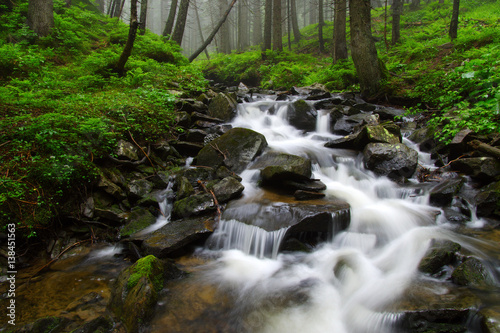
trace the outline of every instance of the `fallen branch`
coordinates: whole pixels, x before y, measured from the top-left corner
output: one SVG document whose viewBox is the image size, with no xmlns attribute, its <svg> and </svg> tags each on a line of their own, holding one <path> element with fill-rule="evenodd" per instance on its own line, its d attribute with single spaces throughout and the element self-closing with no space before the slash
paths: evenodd
<svg viewBox="0 0 500 333">
<path fill-rule="evenodd" d="M 217 144 L 210 143 L 210 146 L 215 150 L 221 154 L 224 158 L 225 161 L 227 158 L 227 157 L 220 149 L 217 145 Z"/>
<path fill-rule="evenodd" d="M 496 158 L 496 159 L 500 159 L 500 149 L 497 148 L 488 144 L 482 142 L 478 140 L 473 140 L 467 144 L 472 147 L 472 148 L 482 152 Z"/>
<path fill-rule="evenodd" d="M 215 207 L 216 205 L 217 213 L 218 217 L 216 222 L 218 222 L 220 220 L 222 212 L 221 211 L 220 204 L 219 204 L 214 192 L 212 190 L 208 190 L 201 180 L 197 180 L 198 183 L 207 194 L 211 194 L 213 198 L 214 202 Z"/>
<path fill-rule="evenodd" d="M 61 255 L 68 251 L 70 249 L 76 246 L 86 242 L 93 241 L 93 238 L 85 240 L 78 242 L 77 242 L 67 247 L 53 259 L 43 266 L 38 270 L 31 276 L 30 276 L 28 280 L 30 280 L 38 274 L 43 270 L 49 267 L 51 264 L 59 259 Z"/>
</svg>

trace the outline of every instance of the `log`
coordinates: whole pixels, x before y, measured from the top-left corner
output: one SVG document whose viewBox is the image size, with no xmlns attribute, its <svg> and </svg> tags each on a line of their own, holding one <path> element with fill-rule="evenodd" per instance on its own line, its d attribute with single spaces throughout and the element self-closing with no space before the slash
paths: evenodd
<svg viewBox="0 0 500 333">
<path fill-rule="evenodd" d="M 482 142 L 478 140 L 472 140 L 472 141 L 468 143 L 473 149 L 477 150 L 496 158 L 500 160 L 500 149 L 497 148 L 488 144 Z"/>
</svg>

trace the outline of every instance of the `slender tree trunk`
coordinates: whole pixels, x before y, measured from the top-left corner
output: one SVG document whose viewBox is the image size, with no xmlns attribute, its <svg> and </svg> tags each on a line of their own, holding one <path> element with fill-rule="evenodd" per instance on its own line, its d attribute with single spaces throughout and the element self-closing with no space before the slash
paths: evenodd
<svg viewBox="0 0 500 333">
<path fill-rule="evenodd" d="M 203 34 L 200 17 L 199 18 L 199 13 L 197 5 L 193 0 L 194 4 L 195 13 L 198 29 L 200 37 L 202 42 L 205 40 Z M 210 58 L 208 51 L 205 46 L 205 48 L 204 51 L 207 58 L 207 59 L 211 59 Z"/>
<path fill-rule="evenodd" d="M 298 25 L 298 18 L 296 6 L 296 0 L 291 0 L 290 4 L 291 14 L 291 20 L 294 37 L 294 42 L 297 43 L 301 40 L 302 36 Z"/>
<path fill-rule="evenodd" d="M 402 0 L 393 0 L 393 3 L 391 7 L 392 11 L 392 44 L 394 45 L 398 43 L 399 43 L 400 37 L 400 20 L 402 12 L 403 6 Z"/>
<path fill-rule="evenodd" d="M 361 93 L 363 97 L 372 97 L 380 93 L 381 85 L 383 74 L 378 58 L 374 40 L 371 31 L 371 11 L 370 0 L 349 0 L 351 43 L 352 57 L 360 83 Z"/>
<path fill-rule="evenodd" d="M 282 35 L 282 25 L 281 0 L 273 0 L 273 36 L 273 51 L 283 52 Z"/>
<path fill-rule="evenodd" d="M 172 32 L 175 20 L 178 2 L 178 0 L 172 0 L 168 17 L 162 34 L 163 36 L 167 36 L 172 34 Z"/>
<path fill-rule="evenodd" d="M 137 12 L 137 0 L 131 0 L 130 23 L 128 37 L 123 51 L 119 59 L 115 69 L 119 76 L 125 76 L 125 65 L 127 61 L 131 54 L 133 46 L 136 36 L 138 27 Z"/>
<path fill-rule="evenodd" d="M 209 45 L 214 38 L 218 31 L 224 23 L 229 15 L 236 2 L 236 0 L 232 0 L 232 1 L 228 8 L 217 25 L 207 39 L 200 48 L 196 51 L 189 57 L 189 61 L 191 62 Z"/>
<path fill-rule="evenodd" d="M 334 27 L 334 39 L 333 58 L 333 62 L 335 63 L 342 59 L 348 59 L 348 53 L 346 35 L 346 29 L 347 7 L 346 0 L 335 0 Z"/>
<path fill-rule="evenodd" d="M 253 15 L 253 32 L 252 41 L 253 45 L 257 45 L 261 43 L 262 41 L 262 17 L 261 4 L 261 0 L 255 0 L 254 2 Z"/>
<path fill-rule="evenodd" d="M 181 0 L 179 11 L 176 23 L 172 37 L 172 40 L 176 42 L 180 45 L 182 44 L 182 41 L 186 24 L 189 5 L 190 0 Z"/>
<path fill-rule="evenodd" d="M 272 46 L 272 38 L 273 16 L 273 0 L 265 0 L 265 13 L 264 34 L 264 39 L 263 50 L 270 50 Z"/>
<path fill-rule="evenodd" d="M 54 26 L 53 5 L 53 0 L 28 0 L 28 13 L 27 17 L 28 25 L 39 37 L 44 37 L 49 35 L 51 30 Z"/>
<path fill-rule="evenodd" d="M 220 35 L 220 51 L 225 54 L 230 54 L 231 52 L 231 44 L 232 46 L 230 29 L 229 22 L 224 21 L 221 27 L 219 28 L 220 30 L 219 37 Z M 224 8 L 227 8 L 227 0 L 219 0 L 220 2 L 219 9 L 219 13 L 220 17 L 224 17 Z"/>
<path fill-rule="evenodd" d="M 324 17 L 324 13 L 323 0 L 319 0 L 318 3 L 318 30 L 319 50 L 322 54 L 323 53 L 325 52 L 323 35 Z"/>
<path fill-rule="evenodd" d="M 140 13 L 139 32 L 140 35 L 144 35 L 146 30 L 147 11 L 148 5 L 148 0 L 141 0 L 141 9 Z"/>
<path fill-rule="evenodd" d="M 458 33 L 458 29 L 459 11 L 460 0 L 453 0 L 453 5 L 452 16 L 449 31 L 449 35 L 452 40 L 457 38 Z"/>
</svg>

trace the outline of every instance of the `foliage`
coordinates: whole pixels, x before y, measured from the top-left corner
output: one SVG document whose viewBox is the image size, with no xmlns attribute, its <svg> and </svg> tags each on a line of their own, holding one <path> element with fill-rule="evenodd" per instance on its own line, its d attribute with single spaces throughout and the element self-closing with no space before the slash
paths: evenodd
<svg viewBox="0 0 500 333">
<path fill-rule="evenodd" d="M 0 153 L 3 159 L 0 168 L 0 228 L 8 222 L 18 223 L 18 229 L 28 236 L 35 236 L 37 230 L 50 228 L 71 198 L 96 180 L 98 163 L 115 149 L 116 140 L 133 137 L 139 144 L 148 144 L 174 134 L 175 98 L 172 89 L 185 93 L 204 90 L 207 83 L 198 67 L 189 64 L 177 45 L 149 32 L 138 37 L 126 67 L 127 75 L 118 78 L 111 69 L 121 53 L 128 31 L 128 25 L 98 14 L 91 0 L 76 1 L 68 8 L 63 0 L 56 0 L 54 4 L 54 28 L 49 36 L 39 39 L 26 25 L 27 0 L 19 0 L 12 10 L 2 11 L 0 35 Z"/>
</svg>

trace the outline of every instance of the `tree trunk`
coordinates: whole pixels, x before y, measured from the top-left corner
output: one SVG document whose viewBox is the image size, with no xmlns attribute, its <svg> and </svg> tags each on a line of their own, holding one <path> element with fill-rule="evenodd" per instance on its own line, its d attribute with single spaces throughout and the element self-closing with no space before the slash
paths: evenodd
<svg viewBox="0 0 500 333">
<path fill-rule="evenodd" d="M 261 0 L 255 0 L 254 2 L 253 15 L 253 26 L 252 43 L 253 45 L 257 45 L 261 43 L 262 41 L 262 17 L 261 4 Z"/>
<path fill-rule="evenodd" d="M 29 0 L 28 5 L 28 13 L 27 17 L 28 25 L 39 37 L 44 37 L 49 35 L 51 30 L 54 26 L 53 5 L 53 0 Z"/>
<path fill-rule="evenodd" d="M 248 46 L 248 38 L 249 34 L 248 30 L 248 9 L 244 5 L 244 1 L 240 1 L 238 4 L 238 23 L 237 27 L 238 31 L 237 40 L 238 40 L 237 45 L 239 51 L 245 50 Z"/>
<path fill-rule="evenodd" d="M 148 0 L 141 0 L 141 5 L 140 18 L 139 27 L 140 35 L 144 35 L 146 30 L 147 9 L 148 5 Z"/>
<path fill-rule="evenodd" d="M 167 36 L 172 34 L 172 32 L 175 20 L 178 2 L 178 0 L 172 0 L 168 17 L 162 34 L 163 36 Z"/>
<path fill-rule="evenodd" d="M 392 44 L 394 45 L 398 43 L 399 43 L 400 35 L 400 20 L 402 12 L 403 7 L 402 0 L 393 0 L 393 3 L 391 7 L 392 11 Z"/>
<path fill-rule="evenodd" d="M 449 35 L 452 40 L 457 38 L 458 32 L 459 7 L 460 1 L 460 0 L 453 0 L 453 5 L 452 16 L 449 31 Z"/>
<path fill-rule="evenodd" d="M 195 14 L 198 28 L 199 33 L 202 43 L 204 40 L 203 32 L 202 30 L 201 21 L 199 15 L 198 6 L 197 8 L 196 3 L 194 3 Z M 205 54 L 208 60 L 210 57 L 207 49 L 205 48 L 209 45 L 207 45 L 204 49 Z"/>
<path fill-rule="evenodd" d="M 218 31 L 224 23 L 229 15 L 231 11 L 231 10 L 236 2 L 236 0 L 232 0 L 232 1 L 228 8 L 219 22 L 202 46 L 189 57 L 189 61 L 191 62 L 209 45 L 214 38 Z"/>
<path fill-rule="evenodd" d="M 420 4 L 420 0 L 411 0 L 410 9 L 415 10 L 417 10 L 419 8 Z"/>
<path fill-rule="evenodd" d="M 270 50 L 272 46 L 272 37 L 273 15 L 273 0 L 265 0 L 265 13 L 264 34 L 264 39 L 263 50 Z"/>
<path fill-rule="evenodd" d="M 172 37 L 172 40 L 176 42 L 180 45 L 182 44 L 182 41 L 186 24 L 189 5 L 190 0 L 181 0 L 179 11 L 176 23 Z"/>
<path fill-rule="evenodd" d="M 296 5 L 296 0 L 291 0 L 290 6 L 291 8 L 291 18 L 292 28 L 294 36 L 294 43 L 298 43 L 302 37 L 298 24 L 298 19 Z"/>
<path fill-rule="evenodd" d="M 363 97 L 373 97 L 379 93 L 381 88 L 381 82 L 383 75 L 378 59 L 374 40 L 371 31 L 371 11 L 370 0 L 350 0 L 349 3 L 351 40 L 351 51 L 352 57 L 360 83 L 361 93 Z"/>
<path fill-rule="evenodd" d="M 325 50 L 324 45 L 323 33 L 324 19 L 323 0 L 319 0 L 318 3 L 318 31 L 319 49 L 320 53 L 324 53 Z"/>
<path fill-rule="evenodd" d="M 283 52 L 282 35 L 282 25 L 281 0 L 273 0 L 273 21 L 272 19 L 273 32 L 272 37 L 273 35 L 273 51 Z"/>
<path fill-rule="evenodd" d="M 137 12 L 137 0 L 131 0 L 130 23 L 128 37 L 123 51 L 119 59 L 115 69 L 119 76 L 124 76 L 125 72 L 125 65 L 127 61 L 131 54 L 133 46 L 136 36 L 138 27 Z"/>
<path fill-rule="evenodd" d="M 232 49 L 231 47 L 232 43 L 231 40 L 231 36 L 228 21 L 227 23 L 225 19 L 221 27 L 219 28 L 220 30 L 219 37 L 220 35 L 220 51 L 225 54 L 230 54 Z M 224 17 L 224 8 L 226 8 L 227 4 L 227 0 L 219 0 L 220 2 L 219 9 L 220 17 Z"/>
<path fill-rule="evenodd" d="M 334 63 L 342 59 L 347 59 L 348 55 L 346 35 L 346 27 L 347 7 L 346 0 L 335 0 L 334 27 L 334 37 L 333 60 Z"/>
</svg>

